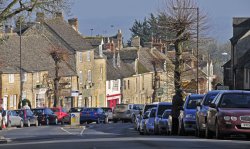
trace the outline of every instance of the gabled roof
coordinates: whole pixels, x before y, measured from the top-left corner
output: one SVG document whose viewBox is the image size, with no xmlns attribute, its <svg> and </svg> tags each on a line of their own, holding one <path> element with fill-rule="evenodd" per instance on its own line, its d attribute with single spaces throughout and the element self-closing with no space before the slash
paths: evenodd
<svg viewBox="0 0 250 149">
<path fill-rule="evenodd" d="M 156 49 L 145 48 L 141 48 L 139 51 L 139 62 L 144 66 L 146 70 L 153 72 L 154 72 L 153 62 L 156 62 L 156 71 L 163 71 L 164 69 L 164 64 L 165 60 L 167 63 L 167 67 L 173 67 L 172 62 L 169 60 L 167 56 Z"/>
<path fill-rule="evenodd" d="M 229 61 L 225 63 L 222 67 L 230 68 L 231 66 L 231 60 L 229 60 Z"/>
<path fill-rule="evenodd" d="M 127 64 L 121 61 L 120 63 L 120 67 L 116 66 L 115 68 L 113 65 L 113 61 L 112 59 L 108 59 L 107 62 L 107 80 L 113 80 L 120 79 L 128 77 L 130 77 L 135 74 L 135 73 L 134 69 Z"/>
<path fill-rule="evenodd" d="M 50 55 L 51 50 L 53 46 L 48 40 L 41 36 L 37 35 L 30 35 L 28 36 L 22 36 L 22 69 L 25 73 L 26 72 L 49 71 L 49 75 L 54 78 L 55 70 L 55 63 L 54 61 Z M 2 73 L 19 73 L 20 67 L 20 36 L 18 36 L 12 35 L 14 36 L 9 36 L 9 38 L 1 43 L 0 46 L 0 57 L 2 65 L 0 68 L 0 71 L 2 71 Z M 76 67 L 74 61 L 74 57 L 73 55 L 69 53 L 69 56 L 67 62 L 63 61 L 59 63 L 59 76 L 75 76 L 76 74 L 74 70 L 76 70 Z M 63 52 L 69 51 L 64 48 L 66 47 L 63 47 L 59 50 Z"/>
<path fill-rule="evenodd" d="M 51 30 L 73 48 L 74 50 L 78 51 L 89 50 L 94 48 L 76 31 L 64 20 L 61 18 L 53 18 L 55 19 L 46 20 L 45 23 Z"/>
</svg>

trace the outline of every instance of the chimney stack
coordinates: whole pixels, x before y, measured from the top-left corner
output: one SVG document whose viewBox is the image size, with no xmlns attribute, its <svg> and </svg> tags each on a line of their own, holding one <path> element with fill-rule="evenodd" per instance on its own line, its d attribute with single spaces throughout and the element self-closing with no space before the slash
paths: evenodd
<svg viewBox="0 0 250 149">
<path fill-rule="evenodd" d="M 132 38 L 131 45 L 133 47 L 138 47 L 139 49 L 140 45 L 140 37 L 138 36 L 134 36 L 136 37 Z"/>
<path fill-rule="evenodd" d="M 13 29 L 12 25 L 6 25 L 5 28 L 5 33 L 12 34 L 13 33 Z"/>
<path fill-rule="evenodd" d="M 78 32 L 78 19 L 76 18 L 72 18 L 67 20 L 69 21 L 68 22 L 71 27 Z"/>
<path fill-rule="evenodd" d="M 37 12 L 36 15 L 36 21 L 39 22 L 44 22 L 45 17 L 44 13 L 40 12 Z"/>
<path fill-rule="evenodd" d="M 63 13 L 61 12 L 56 12 L 55 15 L 56 18 L 65 19 L 63 17 Z"/>
</svg>

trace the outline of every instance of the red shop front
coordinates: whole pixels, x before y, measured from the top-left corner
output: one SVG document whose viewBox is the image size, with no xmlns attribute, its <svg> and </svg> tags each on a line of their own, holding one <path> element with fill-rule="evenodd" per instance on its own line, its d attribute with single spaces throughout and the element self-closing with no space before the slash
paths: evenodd
<svg viewBox="0 0 250 149">
<path fill-rule="evenodd" d="M 112 95 L 108 95 L 107 98 L 107 106 L 113 109 L 116 105 L 116 104 L 120 104 L 121 100 L 121 94 L 116 94 Z"/>
</svg>

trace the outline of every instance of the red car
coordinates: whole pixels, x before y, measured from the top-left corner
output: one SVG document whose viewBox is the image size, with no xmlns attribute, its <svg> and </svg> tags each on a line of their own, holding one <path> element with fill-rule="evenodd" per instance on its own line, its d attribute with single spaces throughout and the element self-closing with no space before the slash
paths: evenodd
<svg viewBox="0 0 250 149">
<path fill-rule="evenodd" d="M 212 102 L 209 107 L 208 113 L 207 114 L 207 118 L 206 137 L 208 138 L 212 138 L 214 133 L 217 139 L 221 139 L 228 135 L 237 135 L 242 134 L 246 135 L 247 138 L 250 138 L 250 91 L 235 91 L 237 90 L 232 91 L 233 90 L 229 91 L 224 91 L 219 93 Z"/>
<path fill-rule="evenodd" d="M 64 108 L 60 107 L 54 107 L 50 109 L 56 114 L 58 118 L 58 122 L 61 122 L 62 124 L 67 123 L 71 122 L 70 121 L 70 117 L 66 110 Z"/>
</svg>

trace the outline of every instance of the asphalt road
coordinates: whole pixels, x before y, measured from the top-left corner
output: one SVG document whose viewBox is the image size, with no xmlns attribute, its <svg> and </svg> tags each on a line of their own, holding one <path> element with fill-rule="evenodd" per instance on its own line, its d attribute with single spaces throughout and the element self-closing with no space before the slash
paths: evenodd
<svg viewBox="0 0 250 149">
<path fill-rule="evenodd" d="M 218 140 L 214 139 L 201 139 L 191 136 L 185 136 L 181 137 L 177 136 L 156 136 L 152 135 L 148 136 L 142 136 L 137 133 L 133 128 L 131 123 L 112 123 L 108 124 L 94 124 L 86 125 L 86 127 L 72 128 L 60 126 L 46 126 L 15 129 L 0 131 L 0 136 L 4 136 L 10 140 L 7 144 L 0 144 L 0 149 L 25 149 L 29 148 L 42 149 L 48 148 L 59 149 L 67 149 L 72 148 L 77 149 L 81 149 L 85 148 L 90 149 L 109 149 L 113 148 L 118 149 L 154 149 L 152 148 L 163 149 L 204 149 L 208 148 L 219 149 L 223 148 L 232 149 L 249 149 L 250 145 L 250 141 L 239 139 Z"/>
</svg>

